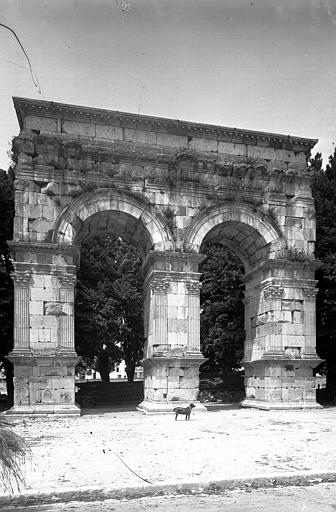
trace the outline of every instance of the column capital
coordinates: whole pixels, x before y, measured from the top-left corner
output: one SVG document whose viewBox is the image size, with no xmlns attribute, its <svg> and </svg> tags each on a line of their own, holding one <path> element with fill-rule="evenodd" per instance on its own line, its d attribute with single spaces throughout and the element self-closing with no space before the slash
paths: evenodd
<svg viewBox="0 0 336 512">
<path fill-rule="evenodd" d="M 72 288 L 75 286 L 76 280 L 77 279 L 75 274 L 71 274 L 69 273 L 67 274 L 62 274 L 58 275 L 58 278 L 61 288 Z"/>
<path fill-rule="evenodd" d="M 11 276 L 15 286 L 20 287 L 28 287 L 32 276 L 31 272 L 26 271 L 22 272 L 21 272 L 16 271 L 11 273 Z"/>
<path fill-rule="evenodd" d="M 269 300 L 273 298 L 281 298 L 284 292 L 284 287 L 282 283 L 270 283 L 264 288 L 263 292 L 265 300 Z"/>
<path fill-rule="evenodd" d="M 202 286 L 202 283 L 198 281 L 190 281 L 186 282 L 186 287 L 189 293 L 189 294 L 193 294 L 198 295 Z"/>
<path fill-rule="evenodd" d="M 303 287 L 302 291 L 303 293 L 304 298 L 310 300 L 316 299 L 315 298 L 318 292 L 318 289 L 313 287 Z"/>
<path fill-rule="evenodd" d="M 152 293 L 159 293 L 163 294 L 167 293 L 167 291 L 169 287 L 169 280 L 167 279 L 154 278 L 149 284 L 150 290 L 151 288 Z"/>
</svg>

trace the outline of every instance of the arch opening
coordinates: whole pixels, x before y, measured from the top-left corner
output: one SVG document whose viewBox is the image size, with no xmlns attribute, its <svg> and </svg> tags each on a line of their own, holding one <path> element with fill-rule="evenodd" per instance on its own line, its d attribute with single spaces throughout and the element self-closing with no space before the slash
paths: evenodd
<svg viewBox="0 0 336 512">
<path fill-rule="evenodd" d="M 112 235 L 105 232 L 92 230 L 91 235 L 81 242 L 81 262 L 77 277 L 75 300 L 75 346 L 77 353 L 83 358 L 76 371 L 78 383 L 77 399 L 85 408 L 87 396 L 94 405 L 114 405 L 118 403 L 128 403 L 135 400 L 139 403 L 143 397 L 143 371 L 139 363 L 142 358 L 144 341 L 143 332 L 143 279 L 140 271 L 141 263 L 141 255 L 135 246 L 128 243 L 118 235 Z"/>
<path fill-rule="evenodd" d="M 72 245 L 88 237 L 94 231 L 113 230 L 117 233 L 122 233 L 125 239 L 131 243 L 138 245 L 144 256 L 149 249 L 163 250 L 168 240 L 168 234 L 165 226 L 157 212 L 143 199 L 129 192 L 111 189 L 102 189 L 94 192 L 81 195 L 62 211 L 55 225 L 52 238 L 54 243 Z"/>
<path fill-rule="evenodd" d="M 149 233 L 140 219 L 134 217 L 128 213 L 117 211 L 107 210 L 102 212 L 96 213 L 87 218 L 83 223 L 80 230 L 76 235 L 74 239 L 74 244 L 79 245 L 86 242 L 95 236 L 100 236 L 113 235 L 122 238 L 124 241 L 138 249 L 143 260 L 147 253 L 154 245 Z"/>
<path fill-rule="evenodd" d="M 276 258 L 286 247 L 286 241 L 273 221 L 265 215 L 263 211 L 251 208 L 245 205 L 218 205 L 214 207 L 207 208 L 198 214 L 194 219 L 187 231 L 185 239 L 185 245 L 187 250 L 196 252 L 200 252 L 202 243 L 207 242 L 217 242 L 228 246 L 233 249 L 244 263 L 245 271 L 264 259 L 269 259 Z"/>
</svg>

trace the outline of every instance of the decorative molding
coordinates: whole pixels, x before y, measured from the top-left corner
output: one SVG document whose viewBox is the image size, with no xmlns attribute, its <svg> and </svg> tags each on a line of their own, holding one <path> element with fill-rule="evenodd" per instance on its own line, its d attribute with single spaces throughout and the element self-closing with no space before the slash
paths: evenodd
<svg viewBox="0 0 336 512">
<path fill-rule="evenodd" d="M 313 299 L 315 298 L 317 293 L 318 293 L 318 289 L 317 288 L 309 287 L 305 287 L 302 289 L 304 297 L 308 299 Z"/>
<path fill-rule="evenodd" d="M 161 294 L 167 293 L 167 291 L 169 287 L 169 281 L 165 279 L 159 279 L 157 278 L 155 279 L 149 283 L 149 286 L 153 294 L 154 293 L 163 293 Z"/>
<path fill-rule="evenodd" d="M 281 298 L 284 292 L 284 288 L 282 284 L 268 284 L 264 290 L 263 291 L 265 300 L 269 300 L 275 298 Z"/>
<path fill-rule="evenodd" d="M 20 287 L 28 287 L 30 283 L 31 279 L 32 276 L 30 272 L 12 272 L 11 275 L 13 281 L 15 286 Z"/>
<path fill-rule="evenodd" d="M 318 140 L 279 134 L 241 129 L 222 126 L 204 124 L 136 114 L 100 109 L 89 107 L 16 97 L 13 99 L 21 130 L 23 127 L 24 119 L 28 114 L 44 117 L 56 116 L 61 118 L 74 120 L 85 119 L 86 122 L 101 122 L 114 124 L 117 122 L 119 126 L 134 127 L 140 129 L 149 130 L 194 136 L 203 136 L 207 138 L 216 138 L 226 141 L 230 141 L 239 139 L 239 142 L 251 144 L 255 145 L 258 141 L 272 143 L 285 149 L 290 150 L 292 146 L 301 146 L 303 151 L 308 151 L 313 148 Z"/>
<path fill-rule="evenodd" d="M 200 290 L 201 286 L 202 288 L 202 283 L 198 281 L 188 281 L 190 282 L 186 282 L 186 287 L 190 295 L 191 294 L 195 295 L 199 294 Z"/>
<path fill-rule="evenodd" d="M 73 288 L 75 285 L 77 279 L 75 274 L 60 274 L 62 275 L 58 275 L 59 282 L 61 286 L 61 288 Z"/>
</svg>

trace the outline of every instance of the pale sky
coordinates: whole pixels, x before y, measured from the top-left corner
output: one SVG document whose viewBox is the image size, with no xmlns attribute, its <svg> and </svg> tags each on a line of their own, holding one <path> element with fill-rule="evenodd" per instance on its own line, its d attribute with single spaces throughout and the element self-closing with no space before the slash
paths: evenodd
<svg viewBox="0 0 336 512">
<path fill-rule="evenodd" d="M 325 163 L 336 142 L 336 0 L 31 0 L 0 0 L 0 22 L 14 29 L 28 54 L 38 79 L 42 94 L 34 87 L 25 57 L 13 35 L 0 26 L 0 167 L 8 169 L 8 142 L 19 130 L 11 96 L 18 96 L 234 127 L 280 133 L 319 139 L 316 150 L 323 152 Z"/>
</svg>

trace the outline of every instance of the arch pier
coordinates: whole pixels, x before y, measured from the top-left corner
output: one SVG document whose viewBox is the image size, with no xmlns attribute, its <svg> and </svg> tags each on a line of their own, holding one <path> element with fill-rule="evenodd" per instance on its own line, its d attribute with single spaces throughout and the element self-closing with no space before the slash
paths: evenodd
<svg viewBox="0 0 336 512">
<path fill-rule="evenodd" d="M 245 270 L 245 327 L 246 335 L 244 359 L 246 398 L 241 405 L 266 409 L 320 407 L 316 402 L 314 368 L 320 363 L 315 343 L 315 212 L 306 160 L 316 140 L 179 121 L 21 98 L 13 98 L 21 129 L 13 144 L 15 164 L 15 215 L 12 247 L 14 271 L 13 276 L 15 296 L 14 346 L 8 357 L 14 364 L 14 406 L 8 414 L 80 414 L 75 401 L 75 366 L 79 359 L 75 351 L 74 314 L 74 292 L 82 242 L 97 234 L 114 233 L 139 248 L 143 260 L 144 290 L 144 400 L 138 408 L 145 413 L 169 411 L 177 404 L 197 403 L 198 408 L 199 368 L 205 360 L 200 349 L 200 297 L 201 277 L 199 266 L 205 256 L 200 253 L 203 241 L 221 243 L 233 249 L 242 260 Z"/>
</svg>

